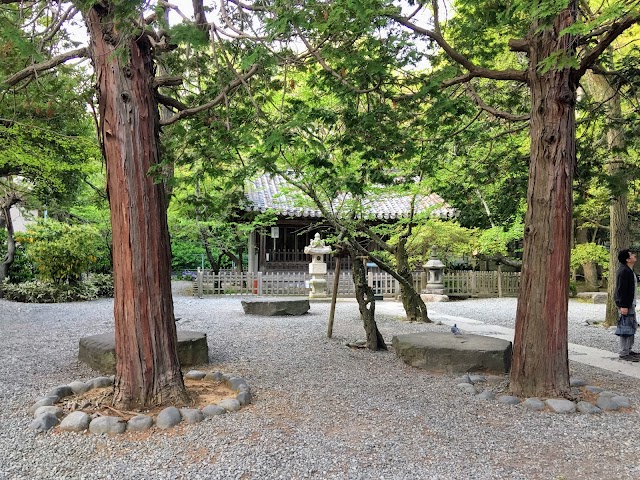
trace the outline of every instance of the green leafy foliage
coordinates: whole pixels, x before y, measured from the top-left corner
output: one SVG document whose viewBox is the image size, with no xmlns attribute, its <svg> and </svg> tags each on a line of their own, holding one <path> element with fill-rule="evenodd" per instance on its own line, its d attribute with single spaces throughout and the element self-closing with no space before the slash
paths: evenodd
<svg viewBox="0 0 640 480">
<path fill-rule="evenodd" d="M 112 298 L 114 295 L 114 282 L 113 275 L 109 274 L 99 273 L 90 273 L 84 283 L 96 288 L 98 297 L 108 297 Z"/>
<path fill-rule="evenodd" d="M 524 236 L 524 224 L 520 221 L 513 223 L 508 229 L 501 227 L 495 227 L 482 231 L 478 239 L 478 253 L 490 256 L 499 254 L 502 255 L 508 255 L 509 251 L 509 246 L 522 240 Z"/>
<path fill-rule="evenodd" d="M 454 221 L 446 221 L 434 219 L 429 219 L 417 225 L 414 229 L 412 235 L 407 243 L 407 249 L 416 263 L 423 264 L 429 259 L 432 248 L 436 248 L 437 252 L 449 263 L 464 257 L 469 257 L 473 254 L 477 244 L 477 230 L 460 226 L 458 222 Z"/>
<path fill-rule="evenodd" d="M 6 300 L 28 303 L 57 303 L 93 300 L 98 298 L 98 288 L 88 283 L 80 283 L 72 285 L 46 282 L 30 281 L 17 284 L 11 284 L 6 282 L 0 285 L 2 291 Z"/>
<path fill-rule="evenodd" d="M 570 266 L 572 270 L 574 270 L 587 263 L 593 263 L 602 267 L 602 273 L 604 277 L 608 277 L 609 265 L 609 252 L 604 246 L 589 242 L 590 243 L 577 244 L 571 251 L 571 257 Z"/>
<path fill-rule="evenodd" d="M 52 220 L 44 220 L 28 227 L 27 231 L 16 235 L 16 239 L 23 245 L 26 255 L 35 267 L 37 277 L 43 281 L 48 281 L 56 284 L 69 283 L 77 283 L 83 273 L 89 272 L 98 260 L 100 238 L 96 229 L 88 225 L 70 225 Z"/>
</svg>

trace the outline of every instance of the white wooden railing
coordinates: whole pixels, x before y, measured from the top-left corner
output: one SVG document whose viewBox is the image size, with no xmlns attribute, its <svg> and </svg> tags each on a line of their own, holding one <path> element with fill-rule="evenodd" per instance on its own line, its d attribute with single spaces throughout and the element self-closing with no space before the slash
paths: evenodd
<svg viewBox="0 0 640 480">
<path fill-rule="evenodd" d="M 222 270 L 216 274 L 209 270 L 199 270 L 194 283 L 194 295 L 201 297 L 211 295 L 258 295 L 281 296 L 306 296 L 309 291 L 310 274 L 302 272 L 264 272 L 253 273 Z M 490 297 L 517 296 L 520 278 L 520 273 L 506 272 L 453 271 L 444 274 L 444 282 L 448 295 L 454 297 Z M 399 282 L 387 273 L 379 271 L 368 271 L 368 283 L 373 289 L 375 295 L 386 297 L 396 297 L 400 291 Z M 351 271 L 341 271 L 338 289 L 338 297 L 351 297 L 356 296 Z M 426 286 L 426 272 L 414 272 L 413 278 L 416 291 L 423 291 Z M 334 272 L 329 272 L 327 276 L 327 294 L 332 295 L 334 280 Z"/>
</svg>

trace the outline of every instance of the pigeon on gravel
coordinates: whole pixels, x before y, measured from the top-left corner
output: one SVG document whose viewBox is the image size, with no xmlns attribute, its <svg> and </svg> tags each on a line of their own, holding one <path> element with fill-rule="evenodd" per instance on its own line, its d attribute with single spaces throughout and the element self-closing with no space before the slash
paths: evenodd
<svg viewBox="0 0 640 480">
<path fill-rule="evenodd" d="M 454 324 L 451 328 L 451 332 L 456 336 L 462 335 L 462 333 L 460 329 L 458 328 L 456 324 Z"/>
</svg>

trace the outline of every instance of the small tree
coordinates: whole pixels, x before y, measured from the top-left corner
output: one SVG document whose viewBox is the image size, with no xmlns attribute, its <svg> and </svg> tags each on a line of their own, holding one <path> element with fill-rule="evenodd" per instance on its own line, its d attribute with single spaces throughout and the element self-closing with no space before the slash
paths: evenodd
<svg viewBox="0 0 640 480">
<path fill-rule="evenodd" d="M 91 267 L 97 263 L 100 249 L 100 237 L 96 228 L 88 225 L 69 225 L 53 220 L 44 220 L 30 226 L 25 233 L 16 234 L 17 241 L 24 245 L 26 255 L 35 266 L 36 274 L 42 281 L 50 281 L 56 284 L 67 283 L 76 283 L 83 273 L 90 271 Z"/>
</svg>

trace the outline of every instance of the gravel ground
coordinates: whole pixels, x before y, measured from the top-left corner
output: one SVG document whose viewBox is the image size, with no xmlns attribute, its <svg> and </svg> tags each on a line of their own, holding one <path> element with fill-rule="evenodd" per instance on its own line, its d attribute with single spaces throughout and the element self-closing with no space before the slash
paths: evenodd
<svg viewBox="0 0 640 480">
<path fill-rule="evenodd" d="M 346 342 L 365 337 L 355 302 L 338 303 L 333 340 L 325 338 L 329 303 L 314 303 L 309 314 L 299 317 L 245 317 L 238 298 L 196 299 L 180 295 L 183 285 L 176 283 L 175 308 L 179 328 L 208 333 L 211 368 L 245 377 L 252 389 L 255 403 L 239 411 L 194 425 L 180 426 L 145 437 L 128 434 L 111 437 L 60 432 L 37 434 L 29 430 L 30 417 L 27 410 L 35 398 L 55 386 L 94 377 L 98 374 L 76 360 L 79 337 L 109 331 L 113 326 L 111 300 L 55 305 L 29 305 L 0 301 L 0 479 L 326 479 L 635 479 L 640 478 L 640 450 L 636 433 L 639 422 L 640 381 L 572 362 L 572 373 L 594 384 L 630 397 L 635 408 L 623 413 L 561 415 L 531 411 L 461 395 L 450 376 L 435 375 L 408 367 L 391 352 L 372 352 L 344 347 Z M 430 305 L 430 314 L 436 321 L 439 315 L 461 316 L 513 327 L 515 299 L 470 300 Z M 604 329 L 579 325 L 585 320 L 603 317 L 604 306 L 570 302 L 570 341 L 615 351 L 615 337 Z M 449 326 L 402 323 L 396 316 L 380 314 L 376 317 L 382 334 L 389 343 L 394 334 L 433 330 L 446 331 Z"/>
</svg>

